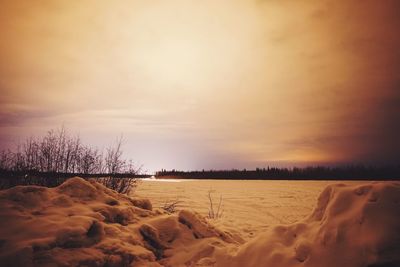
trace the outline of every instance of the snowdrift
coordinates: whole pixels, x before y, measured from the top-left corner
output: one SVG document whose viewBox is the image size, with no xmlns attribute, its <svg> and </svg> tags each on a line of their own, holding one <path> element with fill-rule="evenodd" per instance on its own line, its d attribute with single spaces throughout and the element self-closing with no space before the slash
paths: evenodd
<svg viewBox="0 0 400 267">
<path fill-rule="evenodd" d="M 263 266 L 281 266 L 290 267 L 294 266 L 315 267 L 389 267 L 400 266 L 400 183 L 381 182 L 358 186 L 330 185 L 321 193 L 316 207 L 311 215 L 305 221 L 285 226 L 281 225 L 276 226 L 240 247 L 234 255 L 220 255 L 216 266 L 246 266 L 250 267 Z"/>
<path fill-rule="evenodd" d="M 176 214 L 170 214 L 153 208 L 149 200 L 129 197 L 117 193 L 93 181 L 87 181 L 77 177 L 68 180 L 57 188 L 49 188 L 34 186 L 20 186 L 0 192 L 0 266 L 250 266 L 298 266 L 319 267 L 342 266 L 357 267 L 400 266 L 400 184 L 393 182 L 372 183 L 360 186 L 333 185 L 326 188 L 322 193 L 314 212 L 304 221 L 289 225 L 270 226 L 267 231 L 246 243 L 241 237 L 215 227 L 196 213 L 184 210 Z"/>
<path fill-rule="evenodd" d="M 153 210 L 150 201 L 143 199 L 131 198 L 117 193 L 94 181 L 86 181 L 80 178 L 71 178 L 57 188 L 49 188 L 34 186 L 20 186 L 0 192 L 0 266 L 164 266 L 177 266 L 182 263 L 190 264 L 211 253 L 213 246 L 225 246 L 230 243 L 238 244 L 234 236 L 216 229 L 197 214 L 182 210 L 178 215 L 171 215 L 159 210 Z"/>
</svg>

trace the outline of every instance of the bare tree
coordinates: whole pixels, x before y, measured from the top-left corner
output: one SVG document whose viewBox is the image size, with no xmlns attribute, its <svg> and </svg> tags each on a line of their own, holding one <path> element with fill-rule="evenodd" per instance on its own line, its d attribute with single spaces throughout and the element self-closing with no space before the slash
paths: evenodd
<svg viewBox="0 0 400 267">
<path fill-rule="evenodd" d="M 36 141 L 33 137 L 28 137 L 23 145 L 23 153 L 25 157 L 25 162 L 26 166 L 25 166 L 27 170 L 36 170 L 36 169 L 38 166 L 38 145 Z"/>
<path fill-rule="evenodd" d="M 83 174 L 86 176 L 93 174 L 100 175 L 104 174 L 106 177 L 98 179 L 104 185 L 121 193 L 128 193 L 134 189 L 137 185 L 139 181 L 134 176 L 140 172 L 141 167 L 137 168 L 131 159 L 128 161 L 122 158 L 123 153 L 122 149 L 123 137 L 121 136 L 111 145 L 106 149 L 106 153 L 90 146 L 83 145 L 79 137 L 69 135 L 65 128 L 61 127 L 61 129 L 48 131 L 42 138 L 29 137 L 22 143 L 18 144 L 15 151 L 7 150 L 0 151 L 0 170 L 4 171 L 23 172 L 35 172 L 35 175 L 43 175 L 40 179 L 26 181 L 22 179 L 8 183 L 9 185 L 28 184 L 35 184 L 51 186 L 55 186 L 64 180 L 59 177 L 66 177 L 66 174 Z"/>
<path fill-rule="evenodd" d="M 111 146 L 107 149 L 105 158 L 105 162 L 108 174 L 116 174 L 121 172 L 124 167 L 125 163 L 125 162 L 122 158 L 123 153 L 121 148 L 123 139 L 122 135 L 115 141 L 115 146 Z"/>
<path fill-rule="evenodd" d="M 12 165 L 12 155 L 13 153 L 9 150 L 4 150 L 0 152 L 0 170 L 10 170 Z"/>
</svg>

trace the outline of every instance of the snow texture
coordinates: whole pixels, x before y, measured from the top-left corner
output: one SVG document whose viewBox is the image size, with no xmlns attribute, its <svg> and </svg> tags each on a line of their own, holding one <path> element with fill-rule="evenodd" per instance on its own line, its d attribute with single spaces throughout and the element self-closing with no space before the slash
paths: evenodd
<svg viewBox="0 0 400 267">
<path fill-rule="evenodd" d="M 350 186 L 340 185 L 329 185 L 321 194 L 314 210 L 310 216 L 300 222 L 287 225 L 278 225 L 269 227 L 247 243 L 238 235 L 217 227 L 195 212 L 184 210 L 174 215 L 158 209 L 153 209 L 149 200 L 121 195 L 91 180 L 87 181 L 77 177 L 68 180 L 57 188 L 49 188 L 34 186 L 20 186 L 0 192 L 0 266 L 234 266 L 257 266 L 357 267 L 400 266 L 400 184 L 395 182 L 381 182 Z"/>
</svg>

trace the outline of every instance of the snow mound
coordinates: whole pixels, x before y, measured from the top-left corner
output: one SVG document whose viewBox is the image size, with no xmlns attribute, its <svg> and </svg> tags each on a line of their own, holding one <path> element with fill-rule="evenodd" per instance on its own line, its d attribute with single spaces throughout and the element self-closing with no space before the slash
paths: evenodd
<svg viewBox="0 0 400 267">
<path fill-rule="evenodd" d="M 339 266 L 346 267 L 378 266 L 384 267 L 400 266 L 400 184 L 393 182 L 381 182 L 358 186 L 332 185 L 327 187 L 321 194 L 316 207 L 311 215 L 305 221 L 286 226 L 280 225 L 271 228 L 267 231 L 239 248 L 237 252 L 232 255 L 220 255 L 216 266 L 280 266 L 335 267 Z"/>
<path fill-rule="evenodd" d="M 0 192 L 0 266 L 208 266 L 285 266 L 328 267 L 332 266 L 353 267 L 369 267 L 400 266 L 400 183 L 384 182 L 355 186 L 333 185 L 326 188 L 321 194 L 313 213 L 303 221 L 294 224 L 271 226 L 265 232 L 244 244 L 241 237 L 215 227 L 197 213 L 183 210 L 176 214 L 169 214 L 161 210 L 153 209 L 151 203 L 145 199 L 126 197 L 91 180 L 87 181 L 77 177 L 68 180 L 57 188 L 50 188 L 31 186 L 20 186 Z"/>
<path fill-rule="evenodd" d="M 170 215 L 160 210 L 153 210 L 150 202 L 146 199 L 132 198 L 117 193 L 93 181 L 87 181 L 77 177 L 68 180 L 57 188 L 49 188 L 34 186 L 20 186 L 0 192 L 0 260 L 0 266 L 145 266 L 162 266 L 157 261 L 163 259 L 168 250 L 172 250 L 176 247 L 184 247 L 200 238 L 205 239 L 213 237 L 218 238 L 223 235 L 206 222 L 199 219 L 201 217 L 190 212 L 183 212 L 179 215 Z M 234 242 L 228 238 L 224 238 L 229 242 Z M 181 223 L 183 217 L 185 224 Z M 189 222 L 192 228 L 188 227 Z"/>
</svg>

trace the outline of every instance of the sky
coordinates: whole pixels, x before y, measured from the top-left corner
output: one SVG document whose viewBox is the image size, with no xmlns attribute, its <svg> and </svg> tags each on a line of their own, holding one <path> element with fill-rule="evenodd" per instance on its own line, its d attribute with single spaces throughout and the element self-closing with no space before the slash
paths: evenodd
<svg viewBox="0 0 400 267">
<path fill-rule="evenodd" d="M 70 133 L 79 134 L 84 142 L 100 148 L 106 147 L 123 133 L 124 139 L 124 154 L 148 170 L 171 169 L 220 169 L 353 163 L 382 164 L 399 162 L 400 146 L 400 1 L 394 0 L 200 0 L 107 1 L 103 0 L 39 1 L 0 0 L 0 149 L 11 148 L 26 137 L 44 135 L 47 130 L 65 127 Z"/>
</svg>

